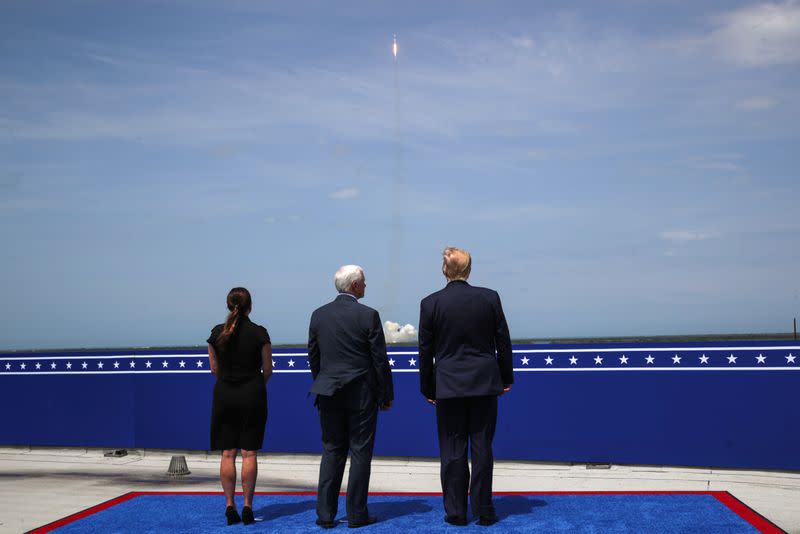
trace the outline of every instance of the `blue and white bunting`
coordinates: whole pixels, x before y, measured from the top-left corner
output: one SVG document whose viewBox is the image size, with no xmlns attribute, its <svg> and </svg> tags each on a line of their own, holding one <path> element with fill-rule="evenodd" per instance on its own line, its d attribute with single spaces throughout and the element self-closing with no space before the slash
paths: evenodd
<svg viewBox="0 0 800 534">
<path fill-rule="evenodd" d="M 650 372 L 681 371 L 687 372 L 716 371 L 777 371 L 800 370 L 800 345 L 785 346 L 667 347 L 648 348 L 643 346 L 615 347 L 548 348 L 544 346 L 523 346 L 532 348 L 515 348 L 513 354 L 515 372 L 623 372 L 627 371 Z M 198 351 L 175 354 L 148 354 L 80 352 L 62 353 L 0 353 L 0 376 L 92 375 L 107 374 L 195 374 L 210 373 L 207 353 Z M 273 356 L 273 372 L 278 373 L 310 373 L 306 351 L 299 349 L 275 349 Z M 415 373 L 419 371 L 418 352 L 415 347 L 389 348 L 388 359 L 391 370 L 398 373 Z"/>
</svg>

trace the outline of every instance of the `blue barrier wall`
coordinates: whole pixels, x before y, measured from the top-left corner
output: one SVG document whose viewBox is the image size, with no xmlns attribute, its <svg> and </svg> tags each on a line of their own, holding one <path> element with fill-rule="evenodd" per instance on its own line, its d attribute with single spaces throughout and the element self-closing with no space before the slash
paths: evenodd
<svg viewBox="0 0 800 534">
<path fill-rule="evenodd" d="M 522 345 L 514 347 L 515 385 L 501 400 L 494 455 L 499 459 L 703 466 L 800 470 L 800 412 L 797 408 L 800 389 L 800 343 L 778 341 L 656 345 Z M 0 353 L 0 404 L 3 408 L 0 445 L 16 445 L 207 449 L 211 395 L 214 379 L 208 371 L 207 354 L 194 350 L 137 350 L 105 352 Z M 307 393 L 311 382 L 305 352 L 297 349 L 275 350 L 275 374 L 268 385 L 269 413 L 265 451 L 320 453 L 320 434 L 316 412 Z M 375 454 L 397 456 L 438 456 L 434 409 L 419 395 L 416 347 L 390 348 L 396 396 L 395 406 L 380 417 Z"/>
</svg>

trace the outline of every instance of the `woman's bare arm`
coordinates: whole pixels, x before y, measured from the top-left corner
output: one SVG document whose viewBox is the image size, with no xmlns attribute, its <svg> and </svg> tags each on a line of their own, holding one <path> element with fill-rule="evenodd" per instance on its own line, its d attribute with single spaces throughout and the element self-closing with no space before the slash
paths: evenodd
<svg viewBox="0 0 800 534">
<path fill-rule="evenodd" d="M 273 374 L 272 351 L 271 343 L 265 343 L 262 348 L 262 364 L 263 376 L 265 385 Z"/>
<path fill-rule="evenodd" d="M 217 359 L 214 347 L 210 344 L 208 345 L 209 365 L 212 375 L 217 376 L 217 369 L 218 371 L 217 363 Z"/>
</svg>

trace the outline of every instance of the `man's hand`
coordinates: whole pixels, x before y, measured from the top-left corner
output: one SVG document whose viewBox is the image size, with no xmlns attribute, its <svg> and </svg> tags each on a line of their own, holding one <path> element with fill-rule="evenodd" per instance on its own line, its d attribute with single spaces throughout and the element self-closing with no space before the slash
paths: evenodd
<svg viewBox="0 0 800 534">
<path fill-rule="evenodd" d="M 426 401 L 430 404 L 435 406 L 436 404 L 436 400 L 434 399 L 426 399 Z"/>
<path fill-rule="evenodd" d="M 390 400 L 380 405 L 380 410 L 384 411 L 388 410 L 392 407 L 393 401 Z"/>
<path fill-rule="evenodd" d="M 504 385 L 503 390 L 503 391 L 501 394 L 501 396 L 507 393 L 511 390 L 511 384 L 507 384 L 509 385 Z"/>
</svg>

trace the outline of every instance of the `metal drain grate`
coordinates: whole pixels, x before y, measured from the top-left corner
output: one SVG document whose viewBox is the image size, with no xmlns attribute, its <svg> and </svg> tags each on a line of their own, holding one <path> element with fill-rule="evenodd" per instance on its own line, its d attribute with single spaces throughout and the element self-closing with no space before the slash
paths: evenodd
<svg viewBox="0 0 800 534">
<path fill-rule="evenodd" d="M 166 474 L 170 476 L 182 476 L 187 475 L 191 473 L 189 469 L 184 455 L 177 455 L 176 456 L 172 456 L 168 470 Z"/>
</svg>

